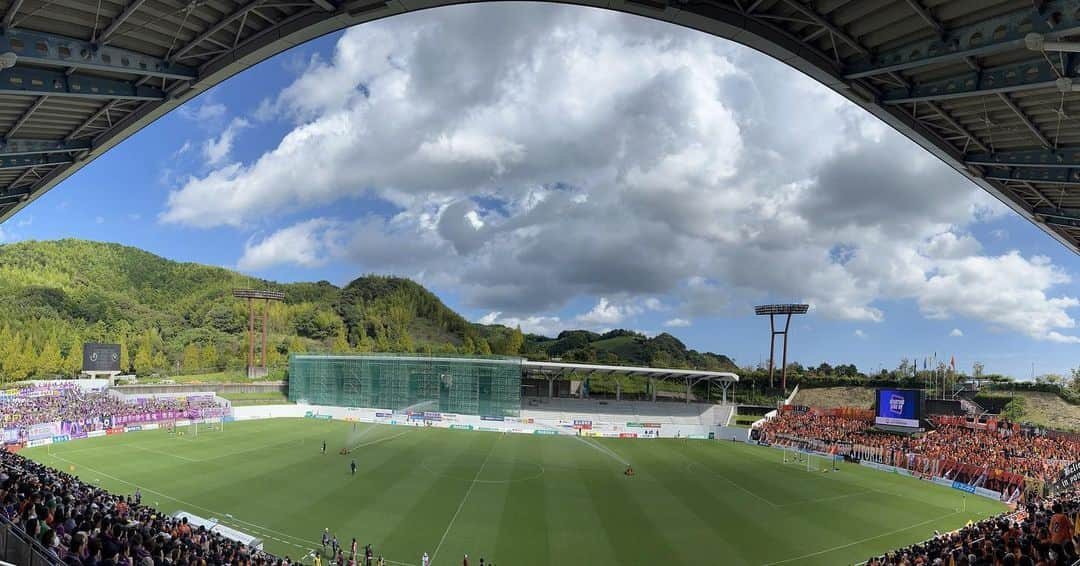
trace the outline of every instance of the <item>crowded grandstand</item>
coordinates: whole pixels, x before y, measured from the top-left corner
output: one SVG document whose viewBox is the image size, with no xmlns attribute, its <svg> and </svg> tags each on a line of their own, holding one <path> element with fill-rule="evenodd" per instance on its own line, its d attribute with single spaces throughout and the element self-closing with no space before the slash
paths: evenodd
<svg viewBox="0 0 1080 566">
<path fill-rule="evenodd" d="M 322 549 L 315 547 L 300 553 L 299 560 L 271 555 L 247 539 L 238 539 L 216 525 L 190 523 L 187 517 L 170 516 L 142 503 L 142 493 L 114 494 L 64 471 L 26 459 L 17 453 L 23 448 L 142 430 L 177 429 L 178 424 L 231 421 L 232 407 L 213 394 L 200 393 L 171 396 L 125 395 L 110 387 L 93 388 L 72 381 L 38 383 L 9 389 L 0 393 L 0 411 L 7 450 L 0 454 L 0 497 L 5 528 L 20 537 L 31 550 L 24 563 L 83 565 L 172 565 L 380 564 L 370 544 L 341 543 L 326 529 Z M 876 566 L 909 564 L 1073 566 L 1080 558 L 1080 494 L 1061 480 L 1080 454 L 1080 435 L 1012 424 L 992 416 L 931 415 L 926 430 L 913 434 L 900 434 L 875 427 L 873 411 L 861 408 L 823 409 L 785 405 L 757 424 L 753 433 L 725 437 L 755 445 L 776 447 L 840 457 L 852 464 L 872 464 L 921 479 L 954 482 L 969 493 L 992 494 L 1010 506 L 1007 512 L 912 546 L 870 558 L 865 564 Z M 537 400 L 525 401 L 521 407 L 536 432 L 547 417 L 554 424 L 590 410 L 596 415 L 596 431 L 578 419 L 561 434 L 588 436 L 604 434 L 627 438 L 624 432 L 642 412 L 684 414 L 637 438 L 685 437 L 682 430 L 693 422 L 712 422 L 710 410 L 677 403 L 626 403 L 630 411 L 620 414 L 619 403 L 551 399 L 558 412 L 537 410 Z M 405 411 L 403 425 L 440 425 L 438 413 Z"/>
</svg>

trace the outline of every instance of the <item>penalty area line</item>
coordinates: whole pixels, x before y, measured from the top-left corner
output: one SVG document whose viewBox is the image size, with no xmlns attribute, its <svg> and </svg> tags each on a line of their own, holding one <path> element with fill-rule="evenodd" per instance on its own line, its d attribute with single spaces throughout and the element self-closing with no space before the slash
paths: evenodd
<svg viewBox="0 0 1080 566">
<path fill-rule="evenodd" d="M 874 540 L 896 534 L 941 520 L 952 515 L 958 514 L 960 512 L 951 512 L 946 514 L 895 530 L 877 535 L 865 538 L 845 544 L 787 559 L 766 563 L 761 566 L 771 566 L 790 563 L 844 549 Z"/>
</svg>

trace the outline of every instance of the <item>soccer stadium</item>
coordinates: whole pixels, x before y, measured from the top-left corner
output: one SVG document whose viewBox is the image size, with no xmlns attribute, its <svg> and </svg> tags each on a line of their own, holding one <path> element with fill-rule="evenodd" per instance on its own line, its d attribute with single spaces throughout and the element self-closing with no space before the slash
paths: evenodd
<svg viewBox="0 0 1080 566">
<path fill-rule="evenodd" d="M 1080 0 L 564 0 L 561 6 L 444 0 L 0 0 L 0 566 L 424 566 L 629 565 L 1080 566 L 1080 370 L 1075 360 L 1078 299 L 1067 294 L 1080 234 Z"/>
</svg>

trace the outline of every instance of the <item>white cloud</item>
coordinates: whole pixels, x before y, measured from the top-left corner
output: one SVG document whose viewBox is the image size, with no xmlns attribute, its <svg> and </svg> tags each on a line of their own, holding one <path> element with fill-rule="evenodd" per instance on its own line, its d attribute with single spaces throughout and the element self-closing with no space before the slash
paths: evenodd
<svg viewBox="0 0 1080 566">
<path fill-rule="evenodd" d="M 217 138 L 208 139 L 204 142 L 203 149 L 203 154 L 208 164 L 214 166 L 224 163 L 230 156 L 236 136 L 240 130 L 249 127 L 249 122 L 243 118 L 234 118 Z"/>
<path fill-rule="evenodd" d="M 576 317 L 576 321 L 591 327 L 600 327 L 616 325 L 621 323 L 628 318 L 640 313 L 643 310 L 639 307 L 631 304 L 617 304 L 608 300 L 606 297 L 601 297 L 593 308 L 588 312 Z"/>
<path fill-rule="evenodd" d="M 325 254 L 327 233 L 337 224 L 329 219 L 317 218 L 282 229 L 257 242 L 249 240 L 246 244 L 243 255 L 237 263 L 240 270 L 256 271 L 280 264 L 291 264 L 306 267 L 313 267 L 321 265 L 326 261 Z"/>
<path fill-rule="evenodd" d="M 19 218 L 16 222 L 16 227 L 26 227 L 31 225 L 33 221 L 33 215 L 28 215 Z"/>
<path fill-rule="evenodd" d="M 859 329 L 856 329 L 853 333 L 854 336 L 861 339 L 866 337 L 866 335 L 863 330 Z"/>
<path fill-rule="evenodd" d="M 963 331 L 958 328 L 954 328 L 950 331 L 949 336 L 952 337 L 960 337 L 964 336 L 964 335 Z"/>
<path fill-rule="evenodd" d="M 928 318 L 963 317 L 1046 341 L 1071 341 L 1077 300 L 1058 291 L 1070 278 L 1045 258 L 987 252 L 969 227 L 1003 213 L 1002 206 L 933 156 L 813 80 L 760 54 L 689 30 L 602 11 L 529 5 L 444 8 L 435 19 L 421 12 L 373 23 L 343 33 L 331 58 L 313 58 L 288 88 L 263 106 L 260 116 L 290 121 L 292 128 L 276 146 L 252 161 L 227 163 L 183 180 L 170 194 L 161 221 L 203 227 L 236 226 L 359 197 L 380 199 L 396 211 L 391 217 L 350 217 L 311 242 L 311 257 L 331 256 L 363 268 L 411 275 L 459 290 L 466 305 L 522 320 L 584 296 L 604 299 L 570 323 L 604 327 L 618 324 L 650 307 L 650 298 L 671 297 L 670 307 L 684 320 L 730 314 L 752 301 L 791 300 L 810 302 L 815 316 L 868 323 L 886 320 L 885 303 L 910 300 Z M 287 256 L 264 256 L 257 264 L 295 260 Z M 556 325 L 549 317 L 534 322 L 539 327 Z"/>
<path fill-rule="evenodd" d="M 187 104 L 178 109 L 178 113 L 183 117 L 189 120 L 203 124 L 216 121 L 224 117 L 227 109 L 224 104 L 206 101 L 196 104 Z"/>
<path fill-rule="evenodd" d="M 512 328 L 520 326 L 523 333 L 540 335 L 550 337 L 556 336 L 568 327 L 559 317 L 553 316 L 502 317 L 502 312 L 493 311 L 480 318 L 477 322 L 484 325 L 499 324 Z"/>
<path fill-rule="evenodd" d="M 664 326 L 669 327 L 687 327 L 691 326 L 691 321 L 683 318 L 674 318 L 668 320 L 664 322 Z"/>
</svg>

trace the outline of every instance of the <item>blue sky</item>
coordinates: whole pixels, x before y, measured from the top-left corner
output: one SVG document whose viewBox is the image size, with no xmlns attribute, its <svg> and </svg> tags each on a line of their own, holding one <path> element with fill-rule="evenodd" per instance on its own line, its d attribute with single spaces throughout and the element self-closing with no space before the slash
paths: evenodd
<svg viewBox="0 0 1080 566">
<path fill-rule="evenodd" d="M 768 353 L 768 321 L 752 317 L 752 303 L 807 300 L 815 308 L 793 325 L 790 358 L 807 364 L 853 362 L 865 370 L 896 366 L 902 357 L 954 356 L 962 369 L 982 360 L 988 370 L 1025 377 L 1077 366 L 1076 256 L 952 171 L 838 96 L 773 60 L 723 40 L 635 17 L 573 7 L 531 5 L 459 6 L 398 17 L 318 39 L 244 72 L 160 120 L 89 165 L 0 227 L 2 241 L 75 237 L 131 244 L 173 259 L 219 265 L 282 281 L 327 279 L 340 285 L 363 273 L 392 273 L 415 277 L 472 320 L 520 324 L 528 331 L 554 333 L 567 328 L 629 328 L 651 333 L 670 331 L 693 347 L 732 355 L 740 364 L 755 364 Z"/>
</svg>

